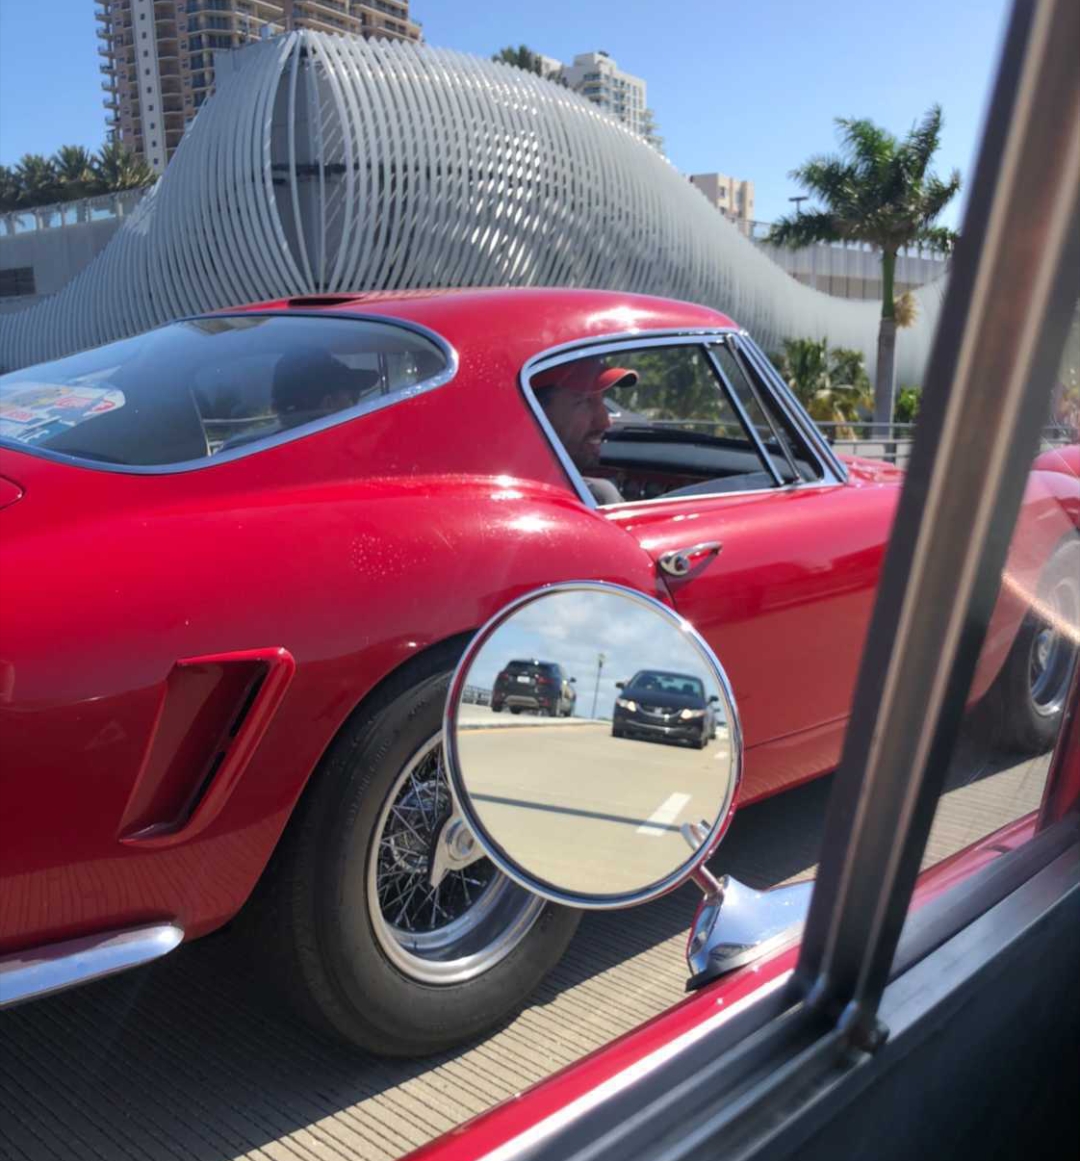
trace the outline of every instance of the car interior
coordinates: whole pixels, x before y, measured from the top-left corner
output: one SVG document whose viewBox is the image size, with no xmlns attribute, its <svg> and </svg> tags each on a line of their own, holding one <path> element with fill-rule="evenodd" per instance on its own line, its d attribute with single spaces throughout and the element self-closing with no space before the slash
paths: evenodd
<svg viewBox="0 0 1080 1161">
<path fill-rule="evenodd" d="M 755 375 L 725 341 L 704 346 L 661 345 L 621 351 L 601 359 L 605 365 L 631 368 L 637 372 L 637 383 L 611 389 L 605 399 L 611 422 L 601 448 L 600 466 L 589 474 L 610 480 L 625 502 L 685 496 L 731 494 L 814 482 L 821 478 L 821 469 L 799 435 Z"/>
</svg>

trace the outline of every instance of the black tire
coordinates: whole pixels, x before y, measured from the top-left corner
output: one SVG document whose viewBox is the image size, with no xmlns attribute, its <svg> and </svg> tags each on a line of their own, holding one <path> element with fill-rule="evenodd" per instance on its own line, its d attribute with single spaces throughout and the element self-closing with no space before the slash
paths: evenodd
<svg viewBox="0 0 1080 1161">
<path fill-rule="evenodd" d="M 515 706 L 510 707 L 510 712 L 514 715 L 518 715 L 521 711 L 521 707 Z"/>
<path fill-rule="evenodd" d="M 564 953 L 578 925 L 578 911 L 537 902 L 485 864 L 501 891 L 521 893 L 517 905 L 530 909 L 516 943 L 484 973 L 462 981 L 434 984 L 412 977 L 388 956 L 377 932 L 366 889 L 377 828 L 388 797 L 419 750 L 437 738 L 455 656 L 432 656 L 425 672 L 415 667 L 406 681 L 393 682 L 352 717 L 331 746 L 297 808 L 254 902 L 262 954 L 275 956 L 276 976 L 302 1013 L 323 1030 L 360 1048 L 385 1055 L 420 1056 L 451 1048 L 492 1030 L 519 1007 Z"/>
<path fill-rule="evenodd" d="M 493 705 L 492 708 L 493 712 L 498 713 L 502 713 L 503 706 L 499 705 L 497 706 Z"/>
<path fill-rule="evenodd" d="M 1065 703 L 1076 662 L 1076 649 L 1060 634 L 1054 634 L 1048 623 L 1033 610 L 1025 618 L 991 693 L 998 722 L 998 744 L 1004 749 L 1027 754 L 1045 752 L 1054 746 L 1060 729 Z M 1040 578 L 1039 596 L 1074 632 L 1080 620 L 1080 538 L 1071 537 L 1058 547 Z M 1037 660 L 1043 649 L 1050 664 L 1039 672 Z"/>
</svg>

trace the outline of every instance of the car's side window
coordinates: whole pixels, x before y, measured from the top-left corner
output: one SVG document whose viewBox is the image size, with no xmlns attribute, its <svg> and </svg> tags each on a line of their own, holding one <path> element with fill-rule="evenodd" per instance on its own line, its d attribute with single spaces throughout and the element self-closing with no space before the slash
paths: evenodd
<svg viewBox="0 0 1080 1161">
<path fill-rule="evenodd" d="M 725 493 L 769 488 L 797 480 L 800 474 L 783 451 L 758 405 L 756 415 L 748 415 L 736 389 L 725 384 L 709 347 L 690 343 L 683 345 L 652 345 L 574 360 L 537 372 L 530 381 L 533 392 L 565 453 L 601 504 L 647 500 L 677 495 Z M 738 388 L 751 403 L 755 401 L 743 375 Z M 770 432 L 768 440 L 758 436 L 754 424 Z"/>
</svg>

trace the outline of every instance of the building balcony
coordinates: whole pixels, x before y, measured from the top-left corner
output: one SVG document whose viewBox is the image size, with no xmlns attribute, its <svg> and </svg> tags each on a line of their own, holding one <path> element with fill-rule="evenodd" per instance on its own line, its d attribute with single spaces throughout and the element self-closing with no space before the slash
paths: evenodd
<svg viewBox="0 0 1080 1161">
<path fill-rule="evenodd" d="M 348 14 L 348 6 L 340 0 L 295 0 L 295 7 L 309 10 L 313 10 L 313 14 L 318 15 L 329 13 L 336 15 Z"/>
<path fill-rule="evenodd" d="M 115 95 L 103 98 L 102 103 L 103 107 L 118 112 L 119 110 L 119 102 Z"/>
<path fill-rule="evenodd" d="M 99 56 L 111 58 L 114 54 L 112 47 L 105 45 L 98 45 L 97 50 Z"/>
</svg>

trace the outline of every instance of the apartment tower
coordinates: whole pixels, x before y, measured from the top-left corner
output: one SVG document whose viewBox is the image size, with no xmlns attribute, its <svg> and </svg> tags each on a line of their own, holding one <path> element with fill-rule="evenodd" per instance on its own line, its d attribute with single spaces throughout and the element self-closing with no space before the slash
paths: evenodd
<svg viewBox="0 0 1080 1161">
<path fill-rule="evenodd" d="M 214 87 L 214 52 L 297 29 L 419 41 L 422 30 L 409 17 L 409 0 L 95 0 L 108 132 L 160 174 L 179 143 L 185 129 Z"/>
<path fill-rule="evenodd" d="M 689 179 L 725 217 L 736 223 L 744 234 L 749 235 L 754 219 L 754 182 L 718 173 L 692 174 Z"/>
<path fill-rule="evenodd" d="M 647 107 L 646 82 L 641 78 L 619 69 L 615 60 L 602 50 L 575 55 L 573 64 L 561 66 L 561 76 L 569 86 L 606 111 L 613 114 L 637 135 L 644 138 L 662 153 L 663 140 L 658 135 L 652 110 Z"/>
</svg>

